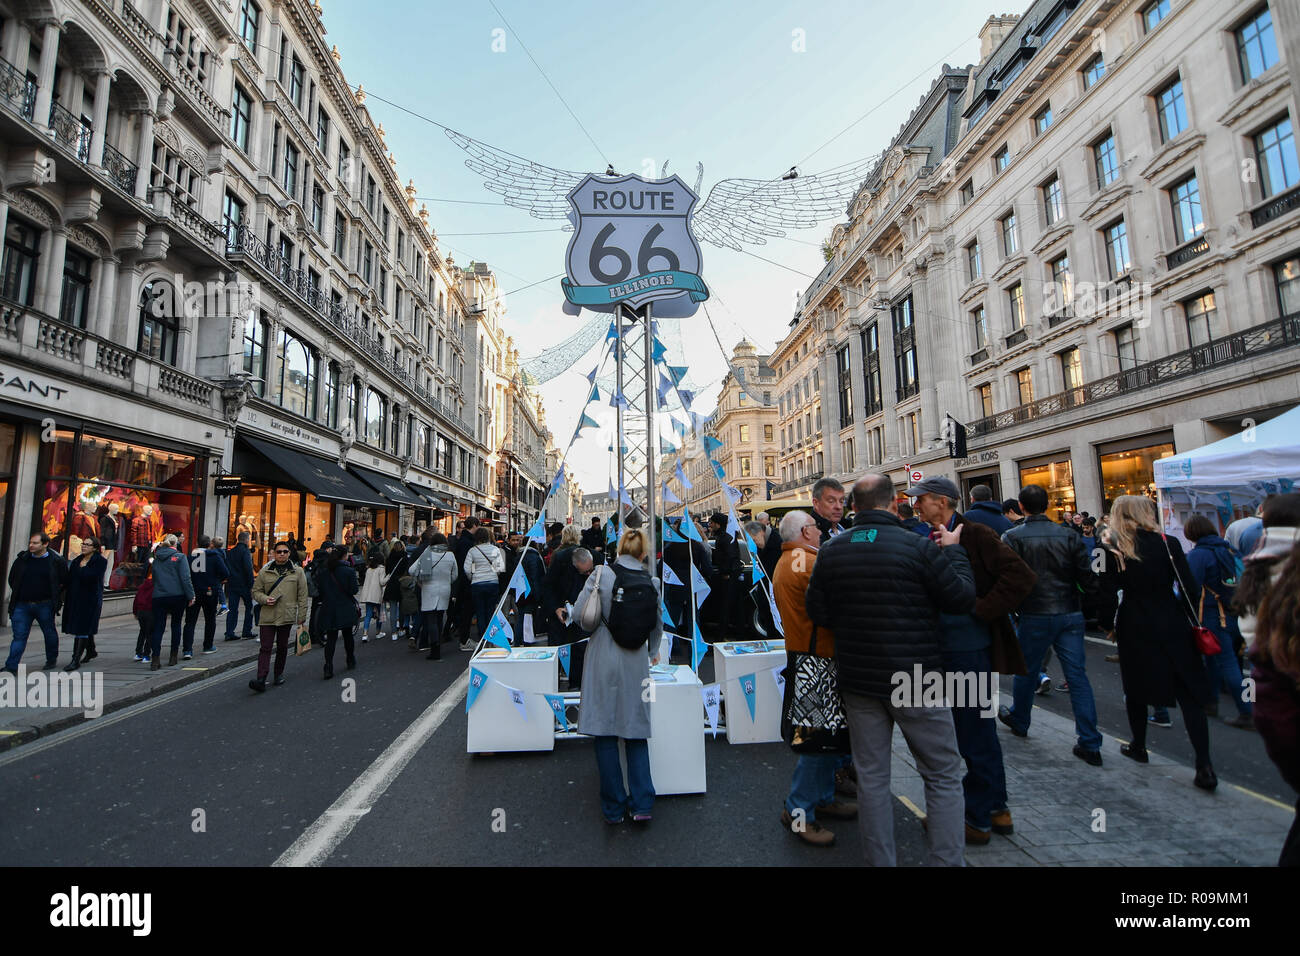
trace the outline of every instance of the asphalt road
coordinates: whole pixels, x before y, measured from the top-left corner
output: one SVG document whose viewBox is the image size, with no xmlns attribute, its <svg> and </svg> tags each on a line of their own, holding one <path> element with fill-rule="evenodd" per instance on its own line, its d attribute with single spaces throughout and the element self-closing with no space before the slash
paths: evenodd
<svg viewBox="0 0 1300 956">
<path fill-rule="evenodd" d="M 1263 742 L 1257 733 L 1226 726 L 1221 719 L 1209 718 L 1211 761 L 1218 775 L 1238 785 L 1293 806 L 1296 795 L 1282 778 L 1266 753 Z M 1116 651 L 1100 632 L 1090 632 L 1086 643 L 1086 669 L 1096 700 L 1099 726 L 1102 732 L 1128 742 L 1131 736 L 1123 695 L 1119 664 L 1104 661 L 1105 656 Z M 1194 768 L 1194 754 L 1178 709 L 1170 708 L 1172 728 L 1148 726 L 1147 747 L 1151 751 Z M 1064 678 L 1058 661 L 1054 656 L 1047 669 L 1054 683 L 1050 695 L 1035 697 L 1035 705 L 1065 716 L 1072 716 L 1068 693 L 1057 691 L 1054 686 Z M 1237 712 L 1226 694 L 1220 697 L 1220 716 L 1231 717 Z M 1004 677 L 1001 684 L 1004 703 L 1010 704 L 1012 678 Z M 1116 749 L 1103 752 L 1103 759 L 1125 760 Z"/>
<path fill-rule="evenodd" d="M 360 645 L 356 672 L 341 669 L 341 648 L 333 682 L 320 679 L 321 651 L 289 660 L 286 685 L 257 696 L 247 688 L 251 665 L 0 756 L 0 790 L 7 798 L 0 820 L 0 856 L 10 865 L 113 866 L 262 866 L 274 863 L 463 671 L 469 655 L 446 649 L 444 663 L 429 662 L 399 641 Z M 466 717 L 462 700 L 324 862 L 328 865 L 511 865 L 516 864 L 857 865 L 862 858 L 855 823 L 831 824 L 839 839 L 832 849 L 813 848 L 782 832 L 778 819 L 795 758 L 782 744 L 730 746 L 722 735 L 707 743 L 709 794 L 660 798 L 650 827 L 609 827 L 600 820 L 594 755 L 586 740 L 558 741 L 554 754 L 509 754 L 474 758 L 465 753 Z M 920 863 L 924 855 L 923 833 L 910 811 L 895 803 L 900 864 Z M 340 681 L 355 676 L 355 702 L 344 702 Z"/>
</svg>

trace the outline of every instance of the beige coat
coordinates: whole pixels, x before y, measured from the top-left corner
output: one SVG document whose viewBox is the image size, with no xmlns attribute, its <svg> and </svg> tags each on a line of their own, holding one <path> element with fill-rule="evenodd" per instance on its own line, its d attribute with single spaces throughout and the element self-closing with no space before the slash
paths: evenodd
<svg viewBox="0 0 1300 956">
<path fill-rule="evenodd" d="M 262 607 L 259 616 L 259 626 L 278 626 L 304 623 L 308 619 L 310 605 L 307 581 L 302 569 L 286 562 L 283 572 L 277 570 L 277 566 L 273 560 L 263 567 L 254 580 L 252 595 L 253 601 Z M 268 593 L 282 573 L 288 578 L 281 582 L 269 596 L 275 599 L 275 604 L 267 606 Z"/>
</svg>

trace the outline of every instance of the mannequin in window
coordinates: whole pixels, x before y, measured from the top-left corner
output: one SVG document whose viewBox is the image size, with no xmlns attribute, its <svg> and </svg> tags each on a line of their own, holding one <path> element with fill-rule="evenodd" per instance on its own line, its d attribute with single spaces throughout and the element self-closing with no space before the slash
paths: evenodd
<svg viewBox="0 0 1300 956">
<path fill-rule="evenodd" d="M 130 545 L 134 549 L 135 561 L 145 567 L 149 559 L 151 543 L 153 539 L 152 530 L 153 505 L 146 504 L 142 508 L 140 513 L 131 519 L 130 530 Z"/>
<path fill-rule="evenodd" d="M 105 588 L 107 588 L 117 556 L 118 549 L 121 542 L 121 528 L 119 516 L 120 506 L 115 502 L 107 505 L 107 511 L 98 518 L 99 532 L 99 537 L 101 544 L 101 552 L 107 562 L 107 567 L 105 573 Z"/>
</svg>

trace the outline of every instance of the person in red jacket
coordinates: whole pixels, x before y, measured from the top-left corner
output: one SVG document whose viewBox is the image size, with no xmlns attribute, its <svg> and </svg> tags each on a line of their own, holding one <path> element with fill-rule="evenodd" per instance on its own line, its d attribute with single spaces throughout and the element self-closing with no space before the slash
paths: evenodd
<svg viewBox="0 0 1300 956">
<path fill-rule="evenodd" d="M 150 662 L 151 640 L 154 620 L 153 603 L 154 582 L 151 574 L 146 570 L 146 575 L 139 585 L 133 603 L 133 613 L 140 626 L 134 657 L 135 662 Z"/>
</svg>

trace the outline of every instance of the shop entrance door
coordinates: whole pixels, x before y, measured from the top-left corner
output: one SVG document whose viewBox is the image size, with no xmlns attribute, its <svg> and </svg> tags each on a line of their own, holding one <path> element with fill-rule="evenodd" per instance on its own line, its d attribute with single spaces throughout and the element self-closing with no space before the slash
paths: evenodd
<svg viewBox="0 0 1300 956">
<path fill-rule="evenodd" d="M 992 500 L 1000 503 L 1003 500 L 1001 490 L 1000 475 L 996 472 L 985 474 L 977 474 L 961 475 L 962 484 L 961 488 L 964 500 L 968 508 L 971 501 L 970 494 L 971 488 L 977 485 L 987 485 L 992 491 Z"/>
</svg>

